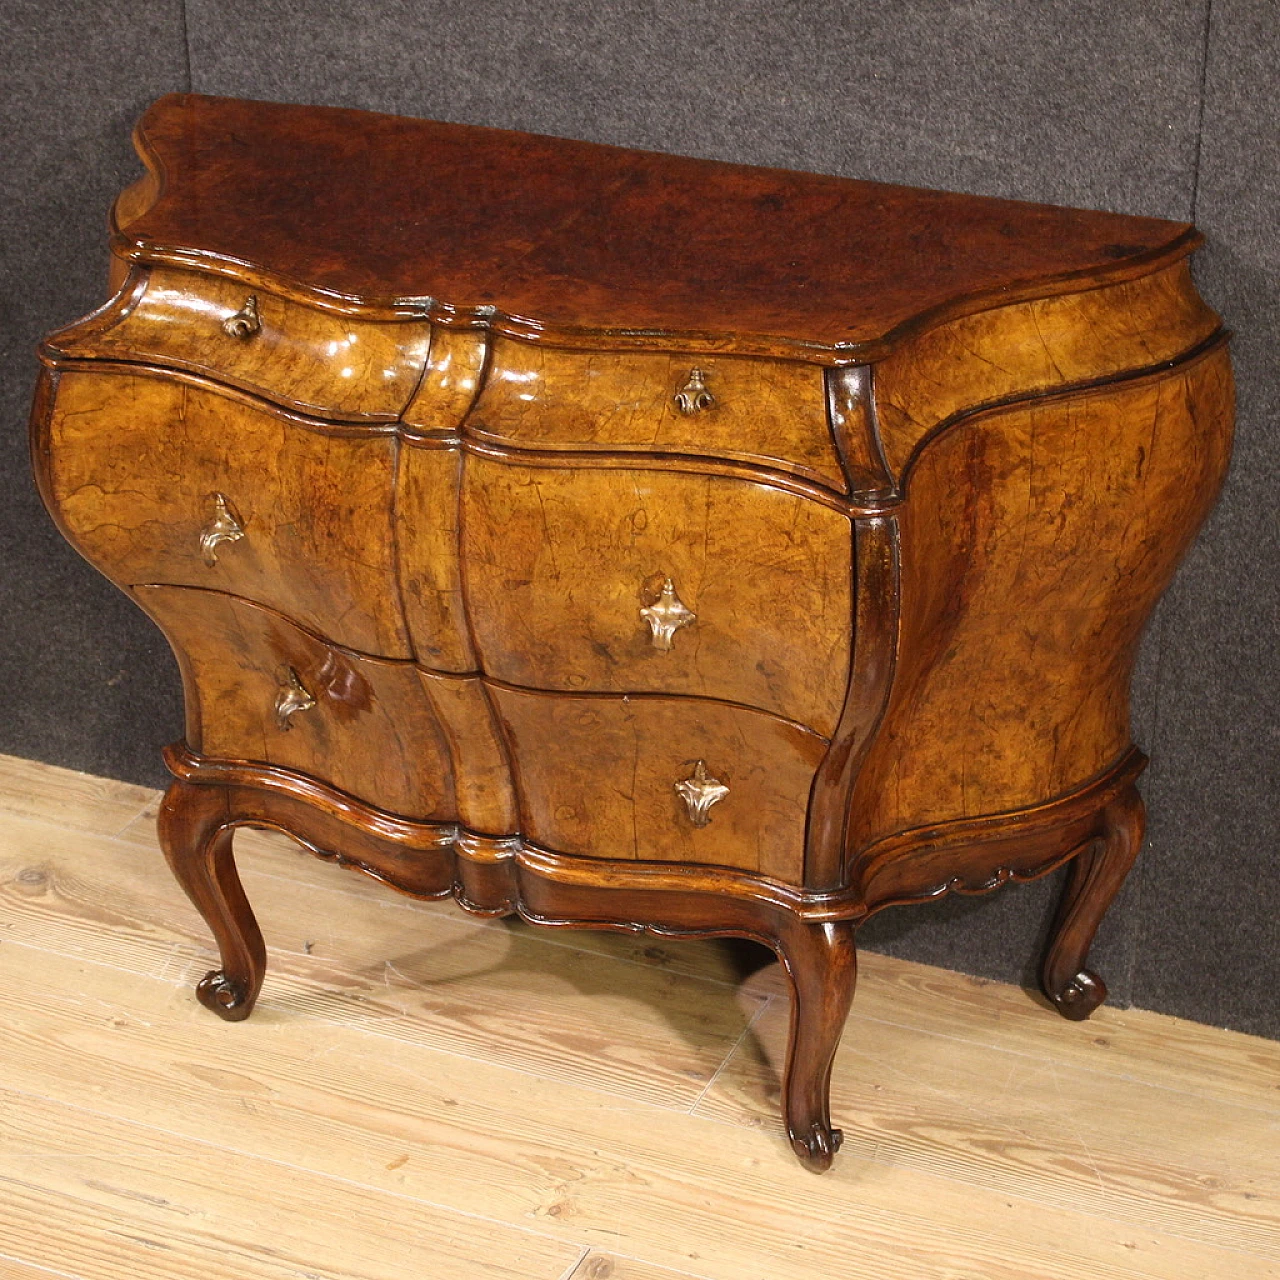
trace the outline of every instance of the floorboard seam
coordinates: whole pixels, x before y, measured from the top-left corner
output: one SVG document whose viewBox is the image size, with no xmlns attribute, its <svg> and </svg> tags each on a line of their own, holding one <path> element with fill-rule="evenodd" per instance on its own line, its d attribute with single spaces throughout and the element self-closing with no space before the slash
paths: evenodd
<svg viewBox="0 0 1280 1280">
<path fill-rule="evenodd" d="M 163 793 L 159 793 L 147 799 L 138 810 L 131 815 L 129 819 L 116 830 L 108 834 L 108 838 L 115 840 L 122 836 L 128 829 L 146 816 L 148 811 L 153 805 L 157 805 L 163 799 Z"/>
<path fill-rule="evenodd" d="M 580 1254 L 561 1275 L 557 1280 L 572 1280 L 579 1268 L 589 1255 L 591 1251 L 591 1246 L 582 1246 Z"/>
<path fill-rule="evenodd" d="M 776 998 L 770 995 L 763 1000 L 737 1038 L 720 1064 L 686 1112 L 691 1116 L 695 1115 L 704 1098 L 717 1081 L 748 1035 Z"/>
<path fill-rule="evenodd" d="M 50 1275 L 71 1280 L 85 1280 L 79 1273 L 68 1272 L 50 1267 L 45 1264 L 0 1251 L 0 1261 L 7 1261 L 16 1263 L 20 1265 L 44 1272 Z"/>
</svg>

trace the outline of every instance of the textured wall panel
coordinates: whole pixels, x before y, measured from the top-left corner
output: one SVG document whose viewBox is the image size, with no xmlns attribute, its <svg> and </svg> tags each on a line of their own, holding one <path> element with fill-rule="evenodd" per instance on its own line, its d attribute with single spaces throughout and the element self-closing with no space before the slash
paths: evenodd
<svg viewBox="0 0 1280 1280">
<path fill-rule="evenodd" d="M 1233 329 L 1238 395 L 1237 441 L 1232 470 L 1220 504 L 1187 561 L 1167 602 L 1152 770 L 1147 790 L 1151 808 L 1150 839 L 1139 903 L 1134 1001 L 1184 1016 L 1280 1038 L 1280 671 L 1280 343 L 1280 116 L 1275 95 L 1276 67 L 1280 61 L 1280 11 L 1271 0 L 1214 0 L 1196 217 L 1209 241 L 1197 264 L 1200 288 Z"/>
<path fill-rule="evenodd" d="M 595 4 L 579 0 L 474 0 L 470 3 L 365 3 L 361 0 L 188 0 L 193 86 L 198 91 L 367 108 L 550 133 L 722 159 L 1173 217 L 1189 215 L 1204 18 L 1202 0 L 1022 3 L 1011 0 L 883 0 L 789 4 L 760 0 Z"/>
<path fill-rule="evenodd" d="M 167 646 L 146 619 L 65 544 L 43 511 L 30 479 L 25 431 L 36 367 L 33 350 L 41 334 L 98 306 L 106 297 L 106 217 L 113 196 L 140 171 L 128 139 L 132 124 L 149 99 L 187 84 L 181 0 L 115 0 L 89 5 L 29 0 L 7 0 L 0 44 L 0 127 L 4 141 L 3 197 L 0 201 L 0 369 L 0 567 L 0 750 L 121 777 L 160 782 L 156 744 L 181 735 L 178 676 Z"/>
</svg>

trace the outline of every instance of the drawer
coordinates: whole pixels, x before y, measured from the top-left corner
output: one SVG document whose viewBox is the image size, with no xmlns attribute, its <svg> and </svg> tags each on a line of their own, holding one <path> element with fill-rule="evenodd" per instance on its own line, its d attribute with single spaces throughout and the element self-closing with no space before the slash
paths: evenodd
<svg viewBox="0 0 1280 1280">
<path fill-rule="evenodd" d="M 571 450 L 670 452 L 733 459 L 784 470 L 843 493 L 848 489 L 829 425 L 822 368 L 797 362 L 732 357 L 565 351 L 497 337 L 485 383 L 467 427 L 478 435 L 525 447 Z"/>
<path fill-rule="evenodd" d="M 304 773 L 385 811 L 411 818 L 456 819 L 447 749 L 413 664 L 361 657 L 323 643 L 279 616 L 251 603 L 212 592 L 170 587 L 141 587 L 133 592 L 140 605 L 164 630 L 182 666 L 187 702 L 187 740 L 193 749 L 211 758 L 258 762 Z"/>
<path fill-rule="evenodd" d="M 398 602 L 391 520 L 396 458 L 394 437 L 358 430 L 314 429 L 247 399 L 144 374 L 71 372 L 61 375 L 42 450 L 50 501 L 71 540 L 91 562 L 120 584 L 163 583 L 213 588 L 261 601 L 350 648 L 395 657 L 410 656 Z"/>
<path fill-rule="evenodd" d="M 825 753 L 825 743 L 815 735 L 756 711 L 676 699 L 558 696 L 495 688 L 492 693 L 514 748 L 522 832 L 531 841 L 551 851 L 613 859 L 635 859 L 734 867 L 793 883 L 802 883 L 807 806 L 814 775 Z"/>
<path fill-rule="evenodd" d="M 51 344 L 73 356 L 161 364 L 193 371 L 271 398 L 303 412 L 328 418 L 394 420 L 412 397 L 430 348 L 430 325 L 426 321 L 378 322 L 356 320 L 296 303 L 255 287 L 217 275 L 155 267 L 140 285 L 135 304 L 112 325 L 82 325 L 63 345 L 55 334 Z"/>
<path fill-rule="evenodd" d="M 800 722 L 829 737 L 843 708 L 852 639 L 852 529 L 844 513 L 771 486 L 727 477 L 642 469 L 542 468 L 471 455 L 464 466 L 463 559 L 475 640 L 482 668 L 491 677 L 519 686 L 571 692 L 663 692 L 714 698 L 757 707 Z"/>
</svg>

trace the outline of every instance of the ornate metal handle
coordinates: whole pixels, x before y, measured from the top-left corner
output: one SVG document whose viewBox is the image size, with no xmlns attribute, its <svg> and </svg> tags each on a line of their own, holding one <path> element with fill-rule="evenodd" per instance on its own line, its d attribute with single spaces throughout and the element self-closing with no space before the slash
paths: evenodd
<svg viewBox="0 0 1280 1280">
<path fill-rule="evenodd" d="M 675 402 L 682 414 L 689 415 L 711 408 L 715 405 L 715 399 L 706 386 L 706 376 L 702 370 L 696 368 L 691 370 L 687 382 L 674 396 Z"/>
<path fill-rule="evenodd" d="M 677 595 L 671 577 L 666 577 L 658 599 L 654 604 L 640 608 L 640 615 L 650 626 L 653 647 L 663 652 L 672 650 L 674 633 L 681 627 L 691 624 L 696 620 L 696 614 L 685 606 Z"/>
<path fill-rule="evenodd" d="M 278 728 L 286 731 L 291 728 L 289 721 L 291 716 L 314 707 L 317 701 L 302 683 L 298 674 L 292 666 L 283 667 L 278 676 L 280 687 L 275 702 L 275 711 Z"/>
<path fill-rule="evenodd" d="M 712 805 L 724 799 L 729 793 L 729 787 L 706 773 L 705 761 L 698 759 L 691 777 L 675 782 L 675 790 L 685 802 L 691 823 L 696 827 L 706 827 L 710 821 L 709 811 Z"/>
<path fill-rule="evenodd" d="M 216 492 L 211 495 L 214 506 L 214 518 L 202 529 L 200 537 L 200 545 L 204 562 L 211 567 L 217 563 L 216 547 L 221 543 L 238 541 L 245 536 L 244 529 L 225 494 Z"/>
<path fill-rule="evenodd" d="M 246 299 L 240 310 L 222 322 L 221 328 L 228 336 L 241 340 L 247 340 L 260 331 L 262 326 L 258 306 L 257 296 L 251 293 Z"/>
</svg>

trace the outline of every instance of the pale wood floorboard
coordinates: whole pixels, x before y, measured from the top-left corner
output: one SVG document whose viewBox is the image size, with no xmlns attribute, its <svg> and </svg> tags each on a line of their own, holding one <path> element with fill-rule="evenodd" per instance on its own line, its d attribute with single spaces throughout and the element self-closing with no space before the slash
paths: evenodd
<svg viewBox="0 0 1280 1280">
<path fill-rule="evenodd" d="M 832 1086 L 847 1145 L 829 1176 L 801 1171 L 782 1142 L 775 1109 L 788 994 L 775 964 L 742 978 L 740 949 L 471 920 L 448 904 L 419 904 L 297 853 L 287 841 L 256 833 L 237 837 L 244 877 L 272 949 L 266 989 L 251 1021 L 229 1027 L 196 1006 L 190 987 L 214 959 L 205 930 L 163 867 L 148 812 L 156 793 L 0 757 L 0 1280 L 203 1277 L 528 1277 L 532 1280 L 845 1280 L 1280 1277 L 1280 1045 L 1141 1012 L 1101 1010 L 1087 1025 L 1068 1024 L 1017 989 L 868 955 Z"/>
</svg>

